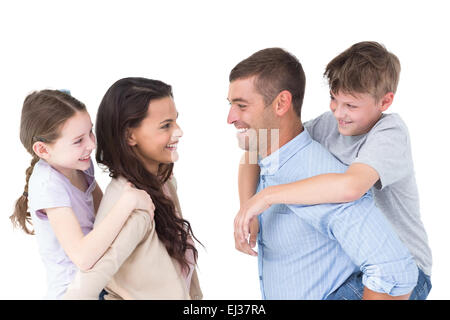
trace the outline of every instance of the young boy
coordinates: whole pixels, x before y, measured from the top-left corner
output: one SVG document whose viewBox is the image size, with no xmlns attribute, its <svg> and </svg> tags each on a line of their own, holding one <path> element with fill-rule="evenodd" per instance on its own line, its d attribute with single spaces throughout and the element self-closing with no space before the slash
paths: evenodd
<svg viewBox="0 0 450 320">
<path fill-rule="evenodd" d="M 408 129 L 398 114 L 383 114 L 392 104 L 399 80 L 400 66 L 399 59 L 377 42 L 360 42 L 350 47 L 335 58 L 327 65 L 324 75 L 329 82 L 331 99 L 330 104 L 331 111 L 303 124 L 313 139 L 325 146 L 332 154 L 349 167 L 345 173 L 320 175 L 288 184 L 268 187 L 247 200 L 256 190 L 255 183 L 259 174 L 259 166 L 245 161 L 241 162 L 239 173 L 239 192 L 241 199 L 241 209 L 235 219 L 235 239 L 237 249 L 248 254 L 257 255 L 251 248 L 255 246 L 255 230 L 257 230 L 257 219 L 252 219 L 274 203 L 311 205 L 325 203 L 335 203 L 355 201 L 372 189 L 376 204 L 392 225 L 400 238 L 413 256 L 419 268 L 419 277 L 417 286 L 409 299 L 425 299 L 431 288 L 430 278 L 432 261 L 431 252 L 427 242 L 427 235 L 420 218 L 418 193 L 415 177 Z M 344 283 L 341 292 L 337 292 L 334 299 L 347 294 Z M 358 274 L 347 282 L 359 282 Z M 246 241 L 250 228 L 252 232 L 249 242 Z M 244 155 L 249 160 L 249 154 Z"/>
</svg>

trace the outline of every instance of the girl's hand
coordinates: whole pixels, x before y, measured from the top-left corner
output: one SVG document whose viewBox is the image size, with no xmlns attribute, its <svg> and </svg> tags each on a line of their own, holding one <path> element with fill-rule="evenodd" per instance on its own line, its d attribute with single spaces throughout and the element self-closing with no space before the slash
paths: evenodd
<svg viewBox="0 0 450 320">
<path fill-rule="evenodd" d="M 139 189 L 137 189 L 134 185 L 129 182 L 125 185 L 123 192 L 123 193 L 127 195 L 131 201 L 133 201 L 135 205 L 134 204 L 135 209 L 139 210 L 143 210 L 149 212 L 153 217 L 153 215 L 155 208 L 154 204 L 150 196 L 146 191 Z"/>
</svg>

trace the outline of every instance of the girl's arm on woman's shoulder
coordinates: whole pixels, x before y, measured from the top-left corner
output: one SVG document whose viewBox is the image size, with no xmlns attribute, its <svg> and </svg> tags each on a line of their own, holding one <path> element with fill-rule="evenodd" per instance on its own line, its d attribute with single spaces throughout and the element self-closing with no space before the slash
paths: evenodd
<svg viewBox="0 0 450 320">
<path fill-rule="evenodd" d="M 89 270 L 106 251 L 118 234 L 130 214 L 136 209 L 147 210 L 153 219 L 154 206 L 149 195 L 145 191 L 137 189 L 127 185 L 119 198 L 105 218 L 90 232 L 86 235 L 83 234 L 79 223 L 71 207 L 50 208 L 45 210 L 52 227 L 58 240 L 68 256 L 80 270 Z"/>
</svg>

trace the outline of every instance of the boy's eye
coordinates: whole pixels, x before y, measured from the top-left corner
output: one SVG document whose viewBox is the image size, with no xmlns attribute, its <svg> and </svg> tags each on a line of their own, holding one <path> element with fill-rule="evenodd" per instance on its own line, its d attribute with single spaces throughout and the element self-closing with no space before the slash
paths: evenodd
<svg viewBox="0 0 450 320">
<path fill-rule="evenodd" d="M 333 100 L 335 100 L 335 98 L 331 95 L 330 94 L 330 99 Z"/>
</svg>

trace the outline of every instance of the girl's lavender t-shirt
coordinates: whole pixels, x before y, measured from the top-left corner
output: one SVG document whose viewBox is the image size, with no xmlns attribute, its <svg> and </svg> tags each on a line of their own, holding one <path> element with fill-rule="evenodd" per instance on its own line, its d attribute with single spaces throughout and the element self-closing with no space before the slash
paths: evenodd
<svg viewBox="0 0 450 320">
<path fill-rule="evenodd" d="M 49 165 L 47 162 L 42 159 L 36 163 L 29 181 L 28 201 L 29 211 L 31 215 L 41 257 L 44 263 L 47 273 L 48 291 L 45 299 L 58 299 L 62 296 L 73 279 L 78 269 L 65 253 L 54 233 L 46 214 L 41 211 L 42 209 L 60 207 L 71 207 L 77 218 L 82 230 L 85 235 L 92 230 L 95 217 L 92 193 L 96 186 L 94 175 L 94 169 L 92 161 L 89 169 L 84 171 L 88 186 L 86 192 L 83 192 L 71 184 L 69 180 L 62 174 Z"/>
</svg>

